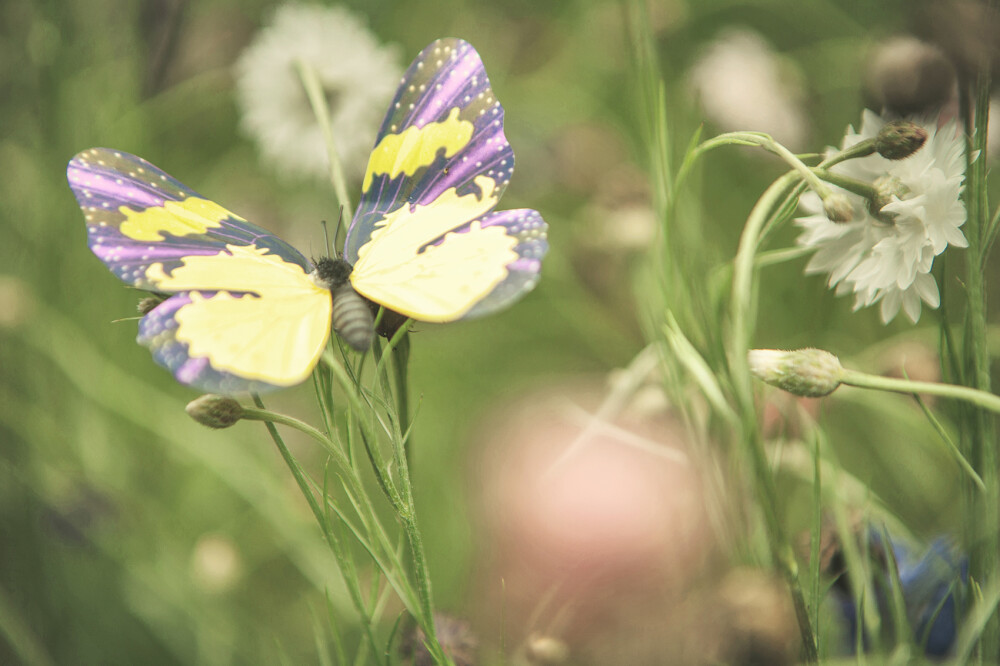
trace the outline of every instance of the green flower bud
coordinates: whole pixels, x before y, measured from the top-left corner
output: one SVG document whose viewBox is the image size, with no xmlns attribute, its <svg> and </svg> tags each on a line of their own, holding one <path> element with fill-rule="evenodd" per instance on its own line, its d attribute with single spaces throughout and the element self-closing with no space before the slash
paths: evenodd
<svg viewBox="0 0 1000 666">
<path fill-rule="evenodd" d="M 823 350 L 808 348 L 794 351 L 770 350 L 752 350 L 748 352 L 748 360 L 752 374 L 763 381 L 798 396 L 807 397 L 821 397 L 830 394 L 840 385 L 843 374 L 843 369 L 837 357 Z"/>
<path fill-rule="evenodd" d="M 873 184 L 875 191 L 874 197 L 868 200 L 869 212 L 875 217 L 888 224 L 893 224 L 896 214 L 890 211 L 883 210 L 886 205 L 896 200 L 903 200 L 911 191 L 900 179 L 888 174 L 875 180 Z"/>
<path fill-rule="evenodd" d="M 853 218 L 853 207 L 847 196 L 841 193 L 835 192 L 826 197 L 823 201 L 824 211 L 827 217 L 832 221 L 836 223 L 843 223 L 850 222 Z"/>
<path fill-rule="evenodd" d="M 242 418 L 244 411 L 239 402 L 232 398 L 213 394 L 205 394 L 190 402 L 185 409 L 189 416 L 199 423 L 208 427 L 218 429 L 232 426 Z"/>
<path fill-rule="evenodd" d="M 878 134 L 875 140 L 876 151 L 882 156 L 891 160 L 899 160 L 910 156 L 922 147 L 928 137 L 927 130 L 910 121 L 898 120 L 885 124 Z"/>
</svg>

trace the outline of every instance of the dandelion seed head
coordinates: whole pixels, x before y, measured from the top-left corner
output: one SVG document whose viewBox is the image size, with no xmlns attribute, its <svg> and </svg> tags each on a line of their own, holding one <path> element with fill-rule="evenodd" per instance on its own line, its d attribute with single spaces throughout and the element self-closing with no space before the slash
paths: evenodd
<svg viewBox="0 0 1000 666">
<path fill-rule="evenodd" d="M 243 129 L 258 142 L 263 158 L 290 175 L 329 177 L 329 164 L 323 135 L 305 93 L 296 65 L 299 60 L 315 71 L 323 87 L 330 108 L 332 129 L 339 156 L 347 173 L 362 173 L 385 109 L 392 97 L 402 73 L 396 48 L 380 44 L 361 19 L 344 8 L 289 4 L 278 8 L 270 25 L 262 30 L 241 56 L 236 66 L 237 90 Z"/>
<path fill-rule="evenodd" d="M 698 98 L 707 117 L 723 131 L 750 130 L 766 132 L 782 143 L 795 150 L 802 146 L 808 132 L 808 121 L 802 105 L 803 95 L 798 73 L 793 63 L 783 60 L 759 34 L 747 29 L 727 28 L 707 47 L 689 73 L 689 85 Z"/>
</svg>

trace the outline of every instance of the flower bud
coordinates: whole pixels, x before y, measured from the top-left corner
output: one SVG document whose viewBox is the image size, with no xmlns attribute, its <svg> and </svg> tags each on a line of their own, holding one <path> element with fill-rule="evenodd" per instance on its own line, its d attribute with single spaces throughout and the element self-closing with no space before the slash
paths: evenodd
<svg viewBox="0 0 1000 666">
<path fill-rule="evenodd" d="M 897 213 L 884 210 L 885 206 L 895 201 L 903 199 L 912 192 L 899 178 L 887 173 L 873 182 L 875 196 L 868 201 L 869 212 L 875 217 L 888 224 L 892 224 Z"/>
<path fill-rule="evenodd" d="M 205 394 L 190 402 L 185 409 L 189 416 L 199 423 L 208 427 L 218 429 L 229 427 L 233 425 L 243 417 L 243 407 L 235 399 L 214 394 Z"/>
<path fill-rule="evenodd" d="M 908 157 L 920 149 L 928 138 L 928 134 L 926 130 L 913 122 L 904 120 L 895 120 L 884 125 L 875 139 L 876 151 L 883 157 L 890 160 L 899 160 Z"/>
<path fill-rule="evenodd" d="M 840 385 L 843 374 L 843 369 L 837 357 L 823 350 L 808 348 L 794 351 L 770 350 L 752 350 L 748 352 L 748 360 L 751 372 L 758 379 L 796 395 L 803 397 L 822 397 L 831 393 Z"/>
<path fill-rule="evenodd" d="M 827 217 L 832 221 L 836 223 L 843 223 L 850 222 L 853 218 L 853 207 L 847 196 L 841 193 L 835 192 L 827 196 L 823 201 L 824 211 Z"/>
</svg>

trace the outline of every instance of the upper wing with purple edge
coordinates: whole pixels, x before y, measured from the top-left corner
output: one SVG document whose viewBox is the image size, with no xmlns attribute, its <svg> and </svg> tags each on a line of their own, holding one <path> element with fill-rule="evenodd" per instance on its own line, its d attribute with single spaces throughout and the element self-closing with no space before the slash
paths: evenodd
<svg viewBox="0 0 1000 666">
<path fill-rule="evenodd" d="M 345 241 L 344 256 L 349 263 L 356 264 L 361 250 L 388 215 L 407 205 L 427 206 L 451 194 L 474 194 L 484 203 L 479 208 L 485 213 L 496 204 L 513 174 L 514 154 L 503 132 L 504 110 L 494 95 L 481 58 L 471 45 L 459 38 L 438 39 L 422 51 L 407 70 L 380 129 L 363 182 L 362 197 Z M 472 220 L 469 216 L 448 229 L 422 241 L 427 243 Z"/>
<path fill-rule="evenodd" d="M 407 71 L 382 126 L 364 178 L 362 198 L 345 243 L 344 257 L 352 264 L 351 283 L 360 294 L 392 310 L 421 321 L 444 322 L 487 314 L 512 303 L 537 283 L 541 260 L 547 250 L 546 224 L 534 210 L 492 212 L 513 174 L 514 154 L 503 132 L 503 109 L 494 96 L 481 59 L 471 45 L 458 39 L 443 39 L 425 48 Z"/>
<path fill-rule="evenodd" d="M 142 158 L 124 152 L 95 147 L 80 153 L 70 161 L 67 170 L 68 182 L 86 218 L 89 246 L 114 274 L 127 283 L 142 289 L 162 291 L 175 291 L 153 277 L 150 269 L 159 274 L 169 274 L 189 257 L 218 255 L 227 252 L 227 246 L 254 246 L 310 273 L 312 266 L 297 250 L 269 232 L 248 222 L 213 201 L 206 199 Z M 204 288 L 232 288 L 232 285 L 204 284 Z"/>
</svg>

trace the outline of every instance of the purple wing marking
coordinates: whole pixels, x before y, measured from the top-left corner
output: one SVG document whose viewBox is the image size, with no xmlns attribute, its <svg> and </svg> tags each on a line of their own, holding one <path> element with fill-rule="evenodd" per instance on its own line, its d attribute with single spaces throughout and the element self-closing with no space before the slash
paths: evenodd
<svg viewBox="0 0 1000 666">
<path fill-rule="evenodd" d="M 357 261 L 359 249 L 368 241 L 376 225 L 387 214 L 405 205 L 428 205 L 452 187 L 461 195 L 471 192 L 483 195 L 473 180 L 483 174 L 496 181 L 496 189 L 491 194 L 499 198 L 513 174 L 514 154 L 503 132 L 504 110 L 494 95 L 481 58 L 471 45 L 461 39 L 449 38 L 435 41 L 419 54 L 405 74 L 378 134 L 376 145 L 388 134 L 399 134 L 409 127 L 421 128 L 430 123 L 444 121 L 455 108 L 459 110 L 458 119 L 473 123 L 473 135 L 467 145 L 450 157 L 445 157 L 443 149 L 432 164 L 420 168 L 411 177 L 403 173 L 392 179 L 388 174 L 376 175 L 362 197 L 345 241 L 344 258 L 352 264 Z"/>
<path fill-rule="evenodd" d="M 226 245 L 251 245 L 266 249 L 286 260 L 299 265 L 309 273 L 313 266 L 294 248 L 269 232 L 246 221 L 231 216 L 218 220 L 218 225 L 198 234 L 181 235 L 165 232 L 162 240 L 137 240 L 122 233 L 120 227 L 127 217 L 122 211 L 123 206 L 136 212 L 162 206 L 168 201 L 181 201 L 190 197 L 203 197 L 142 158 L 119 151 L 101 148 L 95 148 L 79 153 L 70 161 L 67 170 L 68 182 L 86 218 L 89 246 L 94 253 L 114 274 L 127 283 L 142 289 L 156 289 L 145 277 L 146 269 L 154 263 L 161 263 L 167 272 L 180 265 L 184 257 L 194 255 L 213 255 L 224 251 Z"/>
<path fill-rule="evenodd" d="M 508 306 L 520 298 L 537 284 L 540 276 L 541 261 L 549 249 L 546 237 L 547 225 L 537 211 L 529 209 L 516 209 L 489 213 L 478 220 L 483 228 L 498 225 L 505 227 L 507 234 L 518 239 L 518 243 L 514 248 L 519 258 L 507 265 L 508 276 L 461 318 L 466 319 L 487 315 Z M 460 234 L 470 226 L 457 230 Z"/>
<path fill-rule="evenodd" d="M 232 394 L 249 391 L 256 392 L 266 392 L 282 388 L 265 382 L 250 380 L 213 368 L 207 358 L 194 358 L 190 356 L 188 344 L 176 339 L 178 323 L 175 317 L 179 310 L 191 303 L 190 292 L 181 292 L 170 297 L 151 311 L 140 320 L 137 342 L 149 348 L 155 361 L 169 370 L 180 383 L 211 393 Z M 204 296 L 209 297 L 218 292 L 201 292 Z"/>
</svg>

